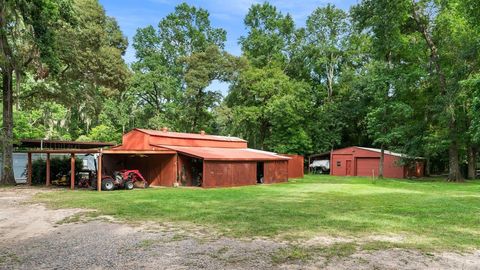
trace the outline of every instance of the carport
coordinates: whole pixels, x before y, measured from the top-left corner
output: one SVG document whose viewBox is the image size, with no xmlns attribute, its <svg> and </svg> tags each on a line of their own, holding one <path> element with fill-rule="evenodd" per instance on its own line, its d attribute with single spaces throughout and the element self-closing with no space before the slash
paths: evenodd
<svg viewBox="0 0 480 270">
<path fill-rule="evenodd" d="M 36 153 L 39 154 L 46 154 L 46 186 L 51 186 L 50 163 L 50 158 L 51 154 L 61 154 L 70 155 L 70 189 L 74 190 L 75 186 L 75 168 L 76 154 L 97 154 L 97 168 L 101 168 L 102 164 L 102 149 L 58 149 L 36 150 L 31 150 L 27 151 L 27 184 L 32 186 L 32 154 Z M 102 175 L 101 170 L 97 170 L 97 190 L 101 192 L 101 183 Z"/>
<path fill-rule="evenodd" d="M 97 190 L 101 192 L 101 181 L 103 174 L 112 175 L 113 171 L 123 169 L 129 166 L 138 170 L 149 180 L 149 184 L 160 185 L 172 185 L 176 178 L 176 160 L 177 156 L 175 151 L 167 150 L 128 150 L 100 149 L 97 148 L 93 149 L 61 149 L 29 150 L 27 153 L 28 157 L 27 166 L 27 184 L 32 185 L 32 154 L 46 154 L 46 186 L 51 186 L 50 163 L 51 154 L 59 154 L 70 155 L 70 189 L 75 190 L 75 163 L 77 154 L 91 154 L 96 155 L 97 165 Z"/>
<path fill-rule="evenodd" d="M 124 169 L 138 169 L 151 186 L 172 186 L 176 180 L 177 154 L 175 151 L 159 149 L 153 150 L 131 150 L 109 149 L 101 151 L 102 159 L 102 166 L 99 167 L 104 175 L 113 175 L 113 172 Z"/>
</svg>

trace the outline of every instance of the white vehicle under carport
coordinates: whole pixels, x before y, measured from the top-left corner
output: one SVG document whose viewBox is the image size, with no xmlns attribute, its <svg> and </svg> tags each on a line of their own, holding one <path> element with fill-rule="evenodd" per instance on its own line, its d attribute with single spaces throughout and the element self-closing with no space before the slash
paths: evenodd
<svg viewBox="0 0 480 270">
<path fill-rule="evenodd" d="M 309 165 L 311 172 L 313 172 L 315 174 L 328 174 L 330 170 L 330 161 L 328 160 L 315 160 Z"/>
</svg>

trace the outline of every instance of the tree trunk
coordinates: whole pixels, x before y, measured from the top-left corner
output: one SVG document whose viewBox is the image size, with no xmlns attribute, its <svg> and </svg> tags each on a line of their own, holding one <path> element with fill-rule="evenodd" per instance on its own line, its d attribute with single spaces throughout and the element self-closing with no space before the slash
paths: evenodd
<svg viewBox="0 0 480 270">
<path fill-rule="evenodd" d="M 330 101 L 331 101 L 333 94 L 333 89 L 334 71 L 333 57 L 334 56 L 330 55 L 330 64 L 328 65 L 327 78 L 327 100 Z"/>
<path fill-rule="evenodd" d="M 379 179 L 383 179 L 384 162 L 384 146 L 382 143 L 381 148 L 381 152 L 379 166 L 379 173 L 378 177 Z"/>
<path fill-rule="evenodd" d="M 13 169 L 13 88 L 12 80 L 13 76 L 13 72 L 12 69 L 4 67 L 2 74 L 3 86 L 3 113 L 2 146 L 2 173 L 0 181 L 1 184 L 15 184 Z"/>
<path fill-rule="evenodd" d="M 431 172 L 431 162 L 429 157 L 426 157 L 425 162 L 424 175 L 426 176 L 430 176 Z"/>
<path fill-rule="evenodd" d="M 469 146 L 467 150 L 468 160 L 468 179 L 475 179 L 476 177 L 476 157 L 477 153 L 475 148 L 473 146 Z"/>
<path fill-rule="evenodd" d="M 447 102 L 452 102 L 452 98 L 447 97 L 447 82 L 445 74 L 441 66 L 439 53 L 433 37 L 428 30 L 428 26 L 426 23 L 425 16 L 419 13 L 419 8 L 415 0 L 412 0 L 412 15 L 418 27 L 418 31 L 422 34 L 427 45 L 430 51 L 430 58 L 438 77 L 440 92 L 442 96 L 446 97 Z M 448 181 L 464 181 L 460 171 L 458 151 L 458 141 L 456 137 L 456 125 L 454 112 L 451 113 L 453 114 L 449 116 L 449 128 L 450 136 L 452 139 L 449 148 L 449 170 Z M 453 104 L 449 104 L 447 103 L 446 106 L 454 106 Z"/>
<path fill-rule="evenodd" d="M 464 180 L 460 170 L 459 161 L 459 157 L 457 141 L 453 140 L 450 144 L 449 149 L 449 169 L 448 180 L 454 182 L 461 182 Z"/>
</svg>

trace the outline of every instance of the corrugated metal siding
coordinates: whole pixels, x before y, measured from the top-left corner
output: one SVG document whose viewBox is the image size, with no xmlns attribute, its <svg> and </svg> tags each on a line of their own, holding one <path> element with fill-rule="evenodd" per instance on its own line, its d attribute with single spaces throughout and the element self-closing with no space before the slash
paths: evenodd
<svg viewBox="0 0 480 270">
<path fill-rule="evenodd" d="M 269 162 L 264 162 L 264 183 L 268 184 L 269 183 L 285 182 L 288 181 L 288 161 L 267 161 Z"/>
<path fill-rule="evenodd" d="M 350 164 L 350 175 L 353 175 L 354 170 L 353 159 L 353 155 L 349 154 L 332 154 L 332 156 L 330 164 L 330 169 L 331 175 L 344 176 L 346 176 L 348 172 L 347 171 L 347 160 Z"/>
<path fill-rule="evenodd" d="M 28 182 L 27 181 L 27 175 L 26 171 L 27 163 L 27 153 L 18 153 L 14 152 L 13 155 L 12 160 L 13 158 L 13 163 L 14 177 L 17 184 L 24 183 Z M 45 154 L 34 154 L 36 153 L 32 154 L 32 162 L 39 159 L 45 159 Z M 0 152 L 0 165 L 2 161 L 2 155 Z M 1 175 L 3 169 L 1 165 L 0 168 L 0 173 Z M 55 157 L 58 156 L 62 156 L 60 155 L 55 155 Z"/>
<path fill-rule="evenodd" d="M 177 179 L 176 178 L 177 162 L 176 155 L 170 155 L 166 156 L 162 156 L 165 158 L 162 158 L 161 162 L 161 166 L 160 173 L 161 174 L 160 181 L 159 183 L 155 183 L 155 185 L 160 186 L 173 186 Z M 158 168 L 158 164 L 151 164 L 151 168 L 157 166 Z"/>
<path fill-rule="evenodd" d="M 284 154 L 282 155 L 291 158 L 288 162 L 288 178 L 303 178 L 304 176 L 304 157 L 300 155 L 296 155 Z"/>
<path fill-rule="evenodd" d="M 372 176 L 372 169 L 376 176 L 378 176 L 380 152 L 370 151 L 356 147 L 347 147 L 349 148 L 340 149 L 332 151 L 331 156 L 331 175 L 346 176 L 344 175 Z M 391 178 L 404 178 L 407 174 L 407 167 L 400 165 L 400 157 L 387 154 L 385 154 L 384 167 L 384 176 Z M 423 168 L 419 168 L 415 170 L 416 177 L 420 177 L 423 176 Z M 350 162 L 350 168 L 347 167 Z"/>
<path fill-rule="evenodd" d="M 117 170 L 128 169 L 138 169 L 151 186 L 172 186 L 176 178 L 175 169 L 176 171 L 175 160 L 175 155 L 149 155 L 145 157 L 134 156 L 119 154 L 103 154 L 102 172 L 106 175 L 113 175 L 113 172 Z"/>
<path fill-rule="evenodd" d="M 235 186 L 252 185 L 256 184 L 256 170 L 257 162 L 241 162 L 219 161 L 204 161 L 204 172 L 203 187 L 224 187 Z"/>
<path fill-rule="evenodd" d="M 137 131 L 133 132 L 130 132 L 123 135 L 122 140 L 122 145 L 115 148 L 118 149 L 139 150 L 147 150 L 151 148 L 149 145 L 148 140 L 148 135 L 145 134 Z"/>
<path fill-rule="evenodd" d="M 379 164 L 380 158 L 357 158 L 356 161 L 356 175 L 359 176 L 374 176 L 372 175 L 378 176 Z"/>
</svg>

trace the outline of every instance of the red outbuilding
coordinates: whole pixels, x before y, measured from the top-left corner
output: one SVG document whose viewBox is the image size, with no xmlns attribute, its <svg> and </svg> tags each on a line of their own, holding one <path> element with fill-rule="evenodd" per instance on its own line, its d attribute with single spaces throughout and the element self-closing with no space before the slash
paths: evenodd
<svg viewBox="0 0 480 270">
<path fill-rule="evenodd" d="M 354 146 L 346 148 L 334 150 L 331 152 L 330 163 L 330 174 L 340 176 L 378 176 L 381 151 L 381 149 Z M 420 177 L 424 176 L 424 160 L 420 158 L 414 158 L 414 164 L 410 165 L 404 165 L 402 159 L 408 157 L 405 155 L 388 151 L 384 151 L 384 177 L 393 178 Z"/>
<path fill-rule="evenodd" d="M 288 154 L 283 154 L 281 155 L 291 158 L 288 162 L 288 177 L 291 178 L 303 178 L 304 176 L 304 157 L 300 155 Z"/>
<path fill-rule="evenodd" d="M 165 128 L 160 131 L 155 130 L 135 129 L 123 136 L 122 144 L 109 150 L 102 151 L 102 174 L 110 174 L 119 169 L 139 169 L 152 186 L 172 186 L 176 185 L 187 186 L 218 187 L 249 185 L 260 183 L 269 183 L 284 182 L 288 180 L 288 162 L 290 158 L 270 152 L 257 150 L 248 148 L 245 140 L 235 137 L 208 135 L 203 132 L 198 134 L 171 132 Z"/>
</svg>

